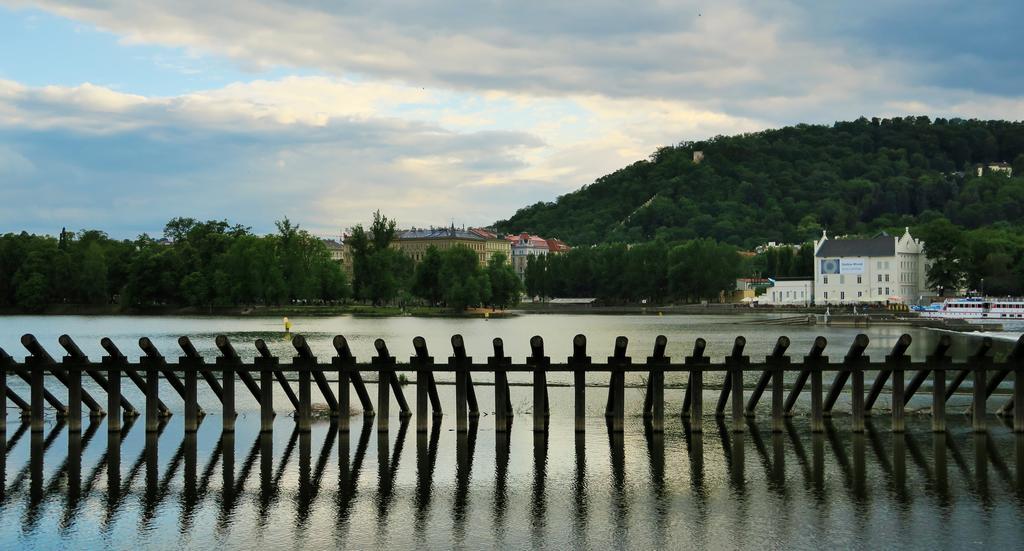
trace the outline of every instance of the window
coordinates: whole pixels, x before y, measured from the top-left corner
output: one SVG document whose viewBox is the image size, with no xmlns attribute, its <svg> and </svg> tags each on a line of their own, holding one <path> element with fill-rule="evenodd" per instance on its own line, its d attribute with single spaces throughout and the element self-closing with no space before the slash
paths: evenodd
<svg viewBox="0 0 1024 551">
<path fill-rule="evenodd" d="M 882 274 L 877 274 L 877 280 L 878 282 L 882 282 Z"/>
<path fill-rule="evenodd" d="M 887 287 L 885 289 L 885 294 L 888 295 L 890 294 L 890 289 L 891 288 Z"/>
<path fill-rule="evenodd" d="M 860 284 L 862 283 L 862 277 L 863 276 L 859 275 L 857 277 L 857 283 Z"/>
<path fill-rule="evenodd" d="M 823 284 L 828 284 L 828 276 L 826 275 L 827 276 L 823 276 Z"/>
<path fill-rule="evenodd" d="M 862 297 L 862 292 L 860 291 L 857 292 L 857 296 L 858 298 Z"/>
<path fill-rule="evenodd" d="M 828 292 L 824 292 L 824 299 L 827 300 L 828 298 Z"/>
<path fill-rule="evenodd" d="M 889 274 L 885 274 L 884 279 L 885 277 L 885 282 L 889 282 L 890 281 L 890 277 Z"/>
<path fill-rule="evenodd" d="M 845 300 L 845 292 L 841 292 L 840 297 L 841 300 Z"/>
<path fill-rule="evenodd" d="M 882 296 L 882 289 L 880 286 L 878 289 L 878 295 Z"/>
</svg>

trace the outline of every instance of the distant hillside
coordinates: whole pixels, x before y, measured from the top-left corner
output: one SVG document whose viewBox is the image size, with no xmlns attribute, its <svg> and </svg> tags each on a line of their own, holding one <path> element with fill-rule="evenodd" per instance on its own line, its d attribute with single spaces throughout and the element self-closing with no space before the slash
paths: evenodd
<svg viewBox="0 0 1024 551">
<path fill-rule="evenodd" d="M 898 228 L 945 217 L 961 227 L 973 228 L 1003 220 L 1017 226 L 1024 218 L 1024 122 L 907 118 L 843 121 L 830 126 L 802 125 L 663 147 L 646 160 L 632 164 L 556 200 L 523 208 L 509 219 L 495 223 L 499 232 L 527 231 L 560 238 L 574 245 L 617 242 L 634 243 L 661 237 L 671 241 L 707 237 L 748 248 L 767 241 L 797 242 L 813 238 L 825 227 L 832 234 L 867 233 L 884 228 Z M 977 164 L 1011 163 L 1014 178 L 995 172 L 979 178 L 974 174 Z M 703 152 L 703 162 L 694 163 L 694 151 Z"/>
</svg>

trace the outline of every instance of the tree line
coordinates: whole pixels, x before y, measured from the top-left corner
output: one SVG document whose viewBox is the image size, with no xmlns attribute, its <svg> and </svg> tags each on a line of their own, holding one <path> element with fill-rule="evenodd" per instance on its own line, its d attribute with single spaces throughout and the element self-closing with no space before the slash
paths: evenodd
<svg viewBox="0 0 1024 551">
<path fill-rule="evenodd" d="M 55 305 L 119 305 L 130 309 L 161 306 L 182 307 L 219 307 L 297 304 L 334 304 L 356 299 L 379 305 L 421 304 L 459 309 L 475 306 L 509 307 L 517 303 L 523 289 L 506 256 L 498 254 L 481 267 L 476 253 L 464 246 L 441 251 L 432 246 L 419 266 L 392 245 L 396 237 L 395 222 L 376 212 L 370 230 L 357 225 L 351 238 L 354 277 L 348 277 L 341 263 L 334 260 L 324 241 L 286 219 L 276 222 L 276 233 L 256 236 L 250 228 L 223 221 L 198 221 L 189 217 L 169 220 L 160 239 L 144 234 L 133 240 L 116 240 L 99 230 L 62 231 L 58 237 L 21 233 L 0 235 L 0 306 L 34 313 Z"/>
<path fill-rule="evenodd" d="M 115 303 L 128 307 L 269 305 L 296 302 L 335 302 L 351 295 L 348 279 L 322 241 L 285 219 L 276 223 L 277 233 L 263 236 L 254 235 L 249 228 L 224 221 L 201 222 L 191 218 L 174 218 L 165 225 L 163 239 L 157 239 L 144 234 L 133 240 L 116 240 L 101 231 L 61 232 L 59 237 L 10 233 L 0 236 L 0 306 L 15 307 L 28 311 L 37 311 L 56 304 L 103 305 Z"/>
<path fill-rule="evenodd" d="M 735 280 L 750 269 L 735 247 L 709 239 L 697 239 L 686 242 L 672 244 L 659 240 L 634 245 L 612 244 L 575 248 L 563 254 L 532 256 L 528 258 L 524 279 L 527 294 L 536 297 L 581 297 L 596 298 L 606 303 L 666 303 L 675 301 L 692 302 L 718 299 L 722 292 L 734 290 Z"/>
</svg>

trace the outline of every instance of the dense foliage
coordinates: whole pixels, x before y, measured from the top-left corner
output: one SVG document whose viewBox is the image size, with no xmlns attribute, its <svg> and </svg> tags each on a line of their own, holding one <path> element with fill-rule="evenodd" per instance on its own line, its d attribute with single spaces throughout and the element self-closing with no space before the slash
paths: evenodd
<svg viewBox="0 0 1024 551">
<path fill-rule="evenodd" d="M 496 226 L 501 231 L 524 231 L 561 238 L 576 246 L 603 243 L 636 243 L 658 238 L 673 242 L 707 237 L 748 249 L 769 241 L 801 243 L 819 236 L 824 227 L 833 235 L 873 233 L 878 230 L 910 226 L 941 217 L 970 230 L 1001 220 L 1018 227 L 1024 214 L 1024 123 L 912 117 L 888 119 L 863 119 L 826 126 L 802 125 L 730 137 L 722 136 L 660 149 L 648 159 L 623 168 L 553 202 L 532 204 Z M 1014 178 L 998 173 L 976 177 L 975 165 L 1001 161 L 1013 163 Z M 694 151 L 703 151 L 703 162 L 693 163 Z"/>
<path fill-rule="evenodd" d="M 563 254 L 529 257 L 525 274 L 526 292 L 532 296 L 593 297 L 608 303 L 637 303 L 645 300 L 655 303 L 674 301 L 718 300 L 722 292 L 731 290 L 735 285 L 735 278 L 742 274 L 743 263 L 735 248 L 729 245 L 703 239 L 679 244 L 671 247 L 662 241 L 654 241 L 629 247 L 619 244 L 577 248 Z"/>
<path fill-rule="evenodd" d="M 133 241 L 111 239 L 101 231 L 62 232 L 59 238 L 21 233 L 0 236 L 0 305 L 34 311 L 56 304 L 106 305 L 116 301 L 126 306 L 221 306 L 335 301 L 347 297 L 350 289 L 340 265 L 332 261 L 325 244 L 286 219 L 277 223 L 278 234 L 264 236 L 253 235 L 248 228 L 221 221 L 199 222 L 190 218 L 176 218 L 166 225 L 163 239 L 157 240 L 144 234 Z"/>
</svg>

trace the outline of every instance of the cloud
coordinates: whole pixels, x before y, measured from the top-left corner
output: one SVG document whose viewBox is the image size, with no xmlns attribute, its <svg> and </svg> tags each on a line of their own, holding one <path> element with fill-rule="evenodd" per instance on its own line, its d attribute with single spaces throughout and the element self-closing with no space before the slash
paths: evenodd
<svg viewBox="0 0 1024 551">
<path fill-rule="evenodd" d="M 450 0 L 408 1 L 365 1 L 315 5 L 283 1 L 202 3 L 164 0 L 142 3 L 123 0 L 57 2 L 42 0 L 30 4 L 63 16 L 87 22 L 122 36 L 125 43 L 160 44 L 227 56 L 255 70 L 277 66 L 310 68 L 339 75 L 358 74 L 430 87 L 461 90 L 492 90 L 544 96 L 589 95 L 677 100 L 725 111 L 734 103 L 752 103 L 771 110 L 780 98 L 813 102 L 821 90 L 830 91 L 837 79 L 845 85 L 840 98 L 824 95 L 832 109 L 853 98 L 855 109 L 872 107 L 884 93 L 900 93 L 903 101 L 933 85 L 997 95 L 1017 94 L 1022 65 L 1019 42 L 1011 39 L 1024 8 L 1007 3 L 982 7 L 947 5 L 938 9 L 923 1 L 865 2 L 854 4 L 734 1 L 714 3 L 688 2 L 524 2 L 472 5 Z M 765 116 L 773 120 L 793 115 L 789 109 Z"/>
</svg>

